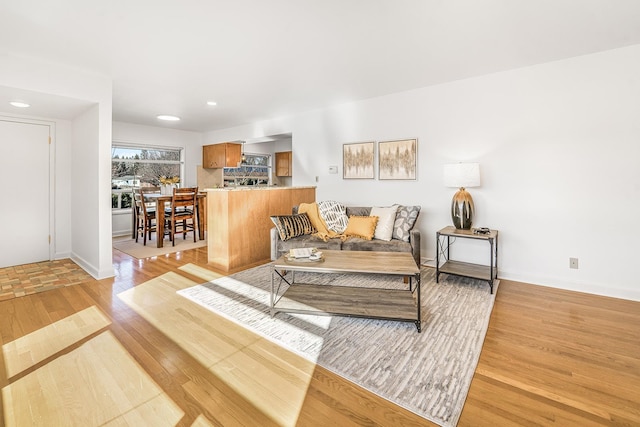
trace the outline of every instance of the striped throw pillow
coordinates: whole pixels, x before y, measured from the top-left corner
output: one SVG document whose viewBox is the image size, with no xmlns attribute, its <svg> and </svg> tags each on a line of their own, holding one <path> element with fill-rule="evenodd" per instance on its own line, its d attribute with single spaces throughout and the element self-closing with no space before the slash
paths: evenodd
<svg viewBox="0 0 640 427">
<path fill-rule="evenodd" d="M 316 233 L 317 231 L 313 226 L 307 214 L 303 212 L 303 214 L 279 216 L 272 216 L 270 217 L 275 226 L 278 231 L 281 240 L 285 241 L 298 236 Z"/>
<path fill-rule="evenodd" d="M 347 227 L 349 220 L 348 216 L 346 214 L 346 207 L 335 201 L 321 201 L 317 203 L 320 215 L 329 229 L 339 234 L 343 233 Z"/>
</svg>

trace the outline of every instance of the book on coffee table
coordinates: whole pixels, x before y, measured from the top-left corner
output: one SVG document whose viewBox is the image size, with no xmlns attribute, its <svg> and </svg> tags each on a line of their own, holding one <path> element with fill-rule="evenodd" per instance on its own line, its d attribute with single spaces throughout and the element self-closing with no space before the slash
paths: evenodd
<svg viewBox="0 0 640 427">
<path fill-rule="evenodd" d="M 316 252 L 316 248 L 294 248 L 289 250 L 289 256 L 292 258 L 307 258 L 309 257 Z"/>
</svg>

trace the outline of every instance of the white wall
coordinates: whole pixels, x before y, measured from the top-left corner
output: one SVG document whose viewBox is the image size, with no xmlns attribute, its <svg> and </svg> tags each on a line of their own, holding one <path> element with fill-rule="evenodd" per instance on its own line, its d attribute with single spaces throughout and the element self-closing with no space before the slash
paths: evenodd
<svg viewBox="0 0 640 427">
<path fill-rule="evenodd" d="M 91 196 L 99 184 L 99 174 L 95 162 L 87 161 L 87 159 L 97 159 L 99 155 L 97 142 L 98 136 L 98 107 L 95 106 L 75 119 L 72 126 L 71 166 L 71 194 L 74 195 L 71 199 L 72 251 L 72 258 L 89 271 L 99 265 L 100 259 L 99 248 L 94 244 L 99 238 L 99 199 Z M 92 272 L 96 277 L 98 272 Z"/>
<path fill-rule="evenodd" d="M 481 163 L 482 187 L 471 189 L 477 211 L 475 225 L 499 229 L 500 277 L 504 278 L 604 295 L 640 300 L 640 290 L 634 264 L 640 232 L 633 221 L 640 210 L 640 46 L 629 47 L 420 89 L 265 122 L 207 133 L 204 143 L 251 138 L 289 132 L 293 133 L 294 185 L 314 185 L 318 175 L 317 200 L 332 199 L 351 205 L 419 204 L 423 208 L 417 225 L 422 233 L 422 257 L 435 258 L 435 231 L 450 224 L 449 207 L 454 190 L 442 186 L 442 165 L 449 162 L 476 161 Z M 418 137 L 418 180 L 411 181 L 342 180 L 342 143 L 405 138 Z M 459 242 L 455 243 L 459 254 L 470 261 L 485 260 L 485 250 Z M 579 257 L 580 269 L 569 269 L 569 257 Z M 328 175 L 329 165 L 339 165 L 339 175 Z"/>
<path fill-rule="evenodd" d="M 184 178 L 184 186 L 197 186 L 196 166 L 202 164 L 202 149 L 203 133 L 186 131 L 165 128 L 146 126 L 120 122 L 113 122 L 112 131 L 112 137 L 114 142 L 170 147 L 178 147 L 183 148 L 185 161 Z M 131 213 L 112 215 L 112 232 L 114 236 L 130 234 L 132 221 Z"/>
</svg>

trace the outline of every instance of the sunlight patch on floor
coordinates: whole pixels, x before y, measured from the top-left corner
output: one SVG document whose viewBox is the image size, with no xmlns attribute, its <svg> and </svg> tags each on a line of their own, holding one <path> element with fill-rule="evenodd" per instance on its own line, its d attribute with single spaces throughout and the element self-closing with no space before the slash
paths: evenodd
<svg viewBox="0 0 640 427">
<path fill-rule="evenodd" d="M 268 303 L 270 296 L 269 292 L 246 283 L 229 277 L 223 277 L 212 282 L 194 286 L 178 292 L 178 294 L 186 298 L 210 311 L 213 310 L 216 314 L 224 317 L 235 323 L 239 323 L 243 327 L 245 326 L 235 317 L 227 314 L 227 310 L 233 312 L 239 317 L 239 311 L 242 311 L 242 317 L 248 319 L 264 314 L 264 309 L 268 309 Z M 268 320 L 269 324 L 277 324 L 288 336 L 302 339 L 304 335 L 304 341 L 308 343 L 305 355 L 315 363 L 322 348 L 323 338 L 299 327 L 295 324 L 273 317 Z M 287 313 L 287 316 L 299 318 L 307 324 L 311 324 L 322 330 L 328 329 L 333 319 L 329 316 L 320 316 L 309 314 Z M 255 303 L 254 307 L 243 305 L 238 300 L 238 296 Z M 297 307 L 301 309 L 310 309 L 311 307 L 298 302 Z M 253 332 L 264 335 L 255 330 Z M 312 351 L 314 347 L 318 352 Z"/>
<path fill-rule="evenodd" d="M 178 268 L 182 271 L 200 278 L 205 281 L 209 282 L 219 278 L 224 277 L 224 275 L 220 274 L 199 266 L 192 263 L 188 263 Z"/>
<path fill-rule="evenodd" d="M 213 427 L 213 424 L 207 419 L 203 415 L 199 415 L 196 419 L 192 425 L 192 427 Z"/>
<path fill-rule="evenodd" d="M 224 381 L 263 413 L 281 425 L 295 425 L 306 396 L 307 388 L 315 368 L 315 364 L 240 326 L 235 323 L 176 294 L 177 290 L 198 285 L 192 281 L 175 273 L 170 272 L 118 294 L 119 298 L 213 373 Z M 188 266 L 185 271 L 193 274 L 197 269 Z"/>
<path fill-rule="evenodd" d="M 107 326 L 112 322 L 94 305 L 81 311 L 24 336 L 3 345 L 2 350 L 6 367 L 7 379 L 29 368 L 73 344 L 85 338 Z"/>
<path fill-rule="evenodd" d="M 132 358 L 111 332 L 107 331 L 93 338 L 67 354 L 63 355 L 2 389 L 6 426 L 40 425 L 78 425 L 87 426 L 110 425 L 138 425 L 175 426 L 184 415 L 182 411 Z"/>
</svg>

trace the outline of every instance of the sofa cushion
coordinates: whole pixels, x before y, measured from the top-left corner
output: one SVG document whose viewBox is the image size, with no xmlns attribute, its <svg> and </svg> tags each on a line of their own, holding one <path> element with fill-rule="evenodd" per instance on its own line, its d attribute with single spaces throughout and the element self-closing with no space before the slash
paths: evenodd
<svg viewBox="0 0 640 427">
<path fill-rule="evenodd" d="M 378 216 L 378 220 L 373 238 L 388 241 L 392 239 L 398 204 L 390 207 L 374 207 L 371 209 L 370 216 Z"/>
<path fill-rule="evenodd" d="M 279 241 L 277 249 L 279 254 L 286 253 L 291 249 L 300 248 L 313 248 L 329 250 L 341 250 L 341 239 L 330 239 L 326 241 L 314 235 L 303 235 L 287 241 Z"/>
<path fill-rule="evenodd" d="M 410 239 L 410 232 L 413 228 L 420 212 L 421 206 L 405 206 L 399 205 L 397 211 L 393 231 L 392 238 L 400 240 L 408 243 Z"/>
<path fill-rule="evenodd" d="M 371 240 L 373 238 L 378 220 L 378 216 L 351 216 L 348 223 L 347 227 L 343 234 L 349 237 L 353 236 L 362 238 L 367 240 Z"/>
<path fill-rule="evenodd" d="M 345 230 L 348 224 L 348 217 L 346 214 L 346 207 L 335 201 L 322 201 L 317 203 L 318 208 L 320 215 L 329 229 L 341 235 Z"/>
<path fill-rule="evenodd" d="M 302 214 L 294 215 L 272 216 L 270 217 L 278 231 L 281 240 L 286 241 L 294 237 L 311 234 L 317 231 L 312 225 L 307 213 Z"/>
<path fill-rule="evenodd" d="M 366 240 L 361 238 L 353 237 L 342 242 L 342 250 L 369 251 L 394 252 L 413 252 L 410 243 L 394 239 L 386 241 L 376 239 L 370 240 Z"/>
<path fill-rule="evenodd" d="M 370 216 L 371 207 L 351 207 L 347 206 L 346 209 L 346 213 L 348 217 L 353 216 Z"/>
</svg>

